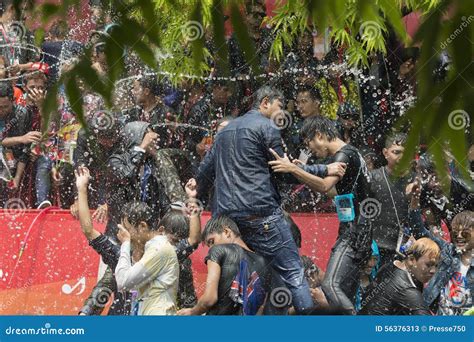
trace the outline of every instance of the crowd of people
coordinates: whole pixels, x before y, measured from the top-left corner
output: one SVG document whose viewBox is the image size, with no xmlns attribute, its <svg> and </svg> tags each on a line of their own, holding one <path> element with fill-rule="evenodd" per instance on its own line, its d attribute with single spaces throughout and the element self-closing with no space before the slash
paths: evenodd
<svg viewBox="0 0 474 342">
<path fill-rule="evenodd" d="M 29 29 L 19 38 L 11 34 L 12 23 L 28 25 L 15 15 L 11 1 L 2 0 L 0 21 L 4 44 L 0 47 L 0 205 L 7 210 L 12 203 L 39 210 L 54 206 L 67 209 L 78 219 L 90 246 L 99 253 L 106 270 L 79 312 L 83 315 L 101 314 L 109 297 L 113 297 L 109 315 L 250 315 L 321 314 L 406 315 L 417 314 L 458 315 L 472 313 L 474 226 L 472 178 L 474 146 L 465 160 L 457 161 L 448 149 L 445 158 L 449 187 L 443 187 L 428 147 L 423 145 L 404 172 L 397 169 L 404 152 L 409 126 L 394 126 L 416 99 L 415 77 L 418 49 L 392 45 L 394 54 L 369 56 L 369 66 L 354 72 L 344 62 L 345 49 L 336 47 L 308 27 L 279 65 L 268 56 L 272 32 L 261 24 L 266 14 L 264 2 L 254 1 L 245 7 L 247 25 L 260 54 L 263 75 L 257 75 L 245 59 L 233 34 L 229 38 L 231 77 L 222 77 L 211 59 L 211 76 L 200 81 L 186 79 L 177 85 L 140 65 L 134 56 L 126 56 L 129 65 L 114 100 L 114 108 L 107 108 L 103 99 L 81 84 L 87 127 L 81 125 L 60 86 L 57 111 L 45 116 L 41 109 L 47 90 L 79 59 L 86 45 L 93 45 L 92 67 L 105 79 L 109 68 L 102 38 L 115 26 L 100 1 L 89 1 L 96 28 L 85 43 L 68 39 L 67 22 L 54 22 L 41 45 L 36 47 Z M 289 212 L 336 212 L 340 222 L 338 236 L 327 265 L 315 265 L 313 256 L 300 256 L 301 234 Z M 210 248 L 205 261 L 208 272 L 204 290 L 198 299 L 194 286 L 190 256 L 202 243 Z M 213 215 L 202 230 L 200 214 L 208 209 Z M 94 229 L 94 222 L 107 223 L 104 234 Z M 444 58 L 440 63 L 438 78 L 449 66 Z M 283 294 L 291 299 L 282 305 L 276 299 Z M 206 47 L 212 52 L 214 46 L 210 38 Z M 467 131 L 465 141 L 473 142 Z"/>
</svg>

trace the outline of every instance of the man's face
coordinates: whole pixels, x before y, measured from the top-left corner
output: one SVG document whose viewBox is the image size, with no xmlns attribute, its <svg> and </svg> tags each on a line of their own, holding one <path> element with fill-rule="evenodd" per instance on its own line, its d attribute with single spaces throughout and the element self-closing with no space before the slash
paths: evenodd
<svg viewBox="0 0 474 342">
<path fill-rule="evenodd" d="M 7 77 L 7 71 L 5 63 L 1 58 L 0 61 L 0 79 L 8 78 Z"/>
<path fill-rule="evenodd" d="M 384 156 L 387 161 L 388 165 L 389 168 L 393 168 L 398 164 L 402 157 L 405 148 L 402 146 L 397 144 L 393 144 L 388 148 L 384 148 L 383 151 Z"/>
<path fill-rule="evenodd" d="M 262 24 L 263 19 L 266 17 L 266 13 L 265 8 L 260 5 L 253 5 L 250 9 L 248 14 L 246 16 L 247 25 L 249 26 L 251 33 L 255 34 L 258 31 Z"/>
<path fill-rule="evenodd" d="M 133 84 L 132 94 L 133 94 L 135 101 L 138 105 L 143 104 L 145 96 L 144 92 L 145 92 L 143 87 L 139 81 L 137 80 L 135 80 Z"/>
<path fill-rule="evenodd" d="M 302 118 L 305 119 L 308 117 L 321 114 L 320 113 L 320 104 L 319 100 L 316 100 L 311 97 L 310 92 L 306 91 L 298 93 L 296 101 L 296 105 L 299 112 Z"/>
<path fill-rule="evenodd" d="M 213 233 L 208 235 L 205 241 L 205 243 L 209 248 L 213 246 L 214 245 L 225 244 L 234 243 L 234 236 L 230 230 L 231 229 L 225 228 L 223 232 L 221 233 Z"/>
<path fill-rule="evenodd" d="M 439 258 L 435 258 L 431 253 L 426 253 L 417 260 L 412 255 L 408 257 L 407 264 L 408 269 L 413 276 L 420 282 L 424 284 L 428 282 L 432 277 L 435 273 Z"/>
<path fill-rule="evenodd" d="M 463 252 L 468 251 L 473 249 L 474 245 L 474 237 L 472 233 L 474 227 L 453 226 L 451 232 L 451 239 L 456 248 Z"/>
<path fill-rule="evenodd" d="M 0 97 L 0 118 L 4 119 L 7 115 L 11 113 L 13 109 L 13 101 L 7 97 Z"/>
<path fill-rule="evenodd" d="M 228 86 L 220 86 L 218 85 L 213 88 L 212 94 L 214 102 L 215 102 L 222 105 L 227 104 L 228 100 L 231 95 L 231 92 Z"/>
<path fill-rule="evenodd" d="M 328 144 L 328 140 L 319 133 L 318 133 L 312 138 L 314 139 L 309 140 L 306 144 L 311 151 L 316 157 L 320 158 L 324 158 L 328 157 L 329 154 L 327 146 Z"/>
<path fill-rule="evenodd" d="M 372 270 L 377 264 L 378 259 L 377 256 L 371 256 L 369 260 L 367 262 L 363 269 L 364 274 L 366 275 L 370 275 L 372 271 Z"/>
</svg>

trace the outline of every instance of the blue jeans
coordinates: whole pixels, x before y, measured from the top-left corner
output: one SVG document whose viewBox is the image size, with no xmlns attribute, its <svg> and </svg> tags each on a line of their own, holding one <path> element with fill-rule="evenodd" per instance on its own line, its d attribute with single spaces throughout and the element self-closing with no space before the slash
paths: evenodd
<svg viewBox="0 0 474 342">
<path fill-rule="evenodd" d="M 304 269 L 301 262 L 297 247 L 292 236 L 289 222 L 286 220 L 281 211 L 278 210 L 270 216 L 250 220 L 245 218 L 232 217 L 238 226 L 244 241 L 252 250 L 266 258 L 269 264 L 279 275 L 291 293 L 292 304 L 295 308 L 296 312 L 300 314 L 310 311 L 314 306 L 307 281 L 304 275 Z"/>
<path fill-rule="evenodd" d="M 49 199 L 49 197 L 51 186 L 51 180 L 50 176 L 52 167 L 52 161 L 47 157 L 43 156 L 39 156 L 36 162 L 36 176 L 35 180 L 36 200 L 36 206 L 38 206 L 44 201 Z"/>
</svg>

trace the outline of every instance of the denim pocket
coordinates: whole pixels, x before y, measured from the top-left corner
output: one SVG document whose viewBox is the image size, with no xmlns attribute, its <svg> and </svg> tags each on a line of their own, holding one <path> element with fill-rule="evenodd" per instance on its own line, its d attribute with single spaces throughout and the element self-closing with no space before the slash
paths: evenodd
<svg viewBox="0 0 474 342">
<path fill-rule="evenodd" d="M 265 220 L 267 221 L 260 222 L 255 232 L 255 239 L 257 243 L 261 253 L 267 256 L 272 256 L 282 247 L 283 243 L 283 239 L 280 230 L 279 224 L 282 224 L 278 221 L 272 220 Z"/>
</svg>

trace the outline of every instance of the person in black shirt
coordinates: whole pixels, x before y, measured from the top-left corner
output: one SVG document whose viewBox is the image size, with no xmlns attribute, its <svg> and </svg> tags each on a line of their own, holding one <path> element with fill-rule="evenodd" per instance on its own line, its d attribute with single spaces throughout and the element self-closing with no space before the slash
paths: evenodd
<svg viewBox="0 0 474 342">
<path fill-rule="evenodd" d="M 313 191 L 334 194 L 336 189 L 338 195 L 353 194 L 353 204 L 355 216 L 352 222 L 341 222 L 339 228 L 339 235 L 329 260 L 325 277 L 322 288 L 330 305 L 348 314 L 355 314 L 354 304 L 355 296 L 359 280 L 360 269 L 364 259 L 370 256 L 370 248 L 372 240 L 371 227 L 368 219 L 369 215 L 364 215 L 364 200 L 368 199 L 370 193 L 368 172 L 364 160 L 356 148 L 347 144 L 339 138 L 336 126 L 333 121 L 324 117 L 317 116 L 306 119 L 301 131 L 302 140 L 308 145 L 313 154 L 320 158 L 332 157 L 332 162 L 341 162 L 346 164 L 345 173 L 341 176 L 330 176 L 323 178 L 314 176 L 314 165 L 303 165 L 298 161 L 290 162 L 286 155 L 282 158 L 272 152 L 277 160 L 269 162 L 275 172 L 285 172 L 290 173 L 310 187 Z"/>
<path fill-rule="evenodd" d="M 406 241 L 403 236 L 408 237 L 408 208 L 409 204 L 406 195 L 406 189 L 410 182 L 410 175 L 396 176 L 394 173 L 396 167 L 403 156 L 404 148 L 403 146 L 407 137 L 403 132 L 390 135 L 386 140 L 383 153 L 387 162 L 387 165 L 370 172 L 371 179 L 370 186 L 375 199 L 380 203 L 380 209 L 378 215 L 374 216 L 373 229 L 373 238 L 379 247 L 381 262 L 381 266 L 394 260 L 400 248 Z"/>
<path fill-rule="evenodd" d="M 271 277 L 271 267 L 266 263 L 264 258 L 251 251 L 241 238 L 239 230 L 235 222 L 225 216 L 217 216 L 208 222 L 202 234 L 202 238 L 205 244 L 211 248 L 205 259 L 208 269 L 206 288 L 203 295 L 198 301 L 197 305 L 192 308 L 179 310 L 178 315 L 200 315 L 204 313 L 211 315 L 231 315 L 248 314 L 249 305 L 254 304 L 252 314 L 263 308 L 264 300 L 270 287 Z M 243 296 L 238 290 L 241 285 L 247 289 L 247 297 Z M 242 281 L 239 284 L 238 279 L 243 280 L 248 280 L 248 286 L 243 285 Z M 247 267 L 247 274 L 241 275 L 243 267 Z"/>
<path fill-rule="evenodd" d="M 364 315 L 430 315 L 429 310 L 423 300 L 422 291 L 423 287 L 435 274 L 440 254 L 440 250 L 437 244 L 433 241 L 427 238 L 422 238 L 415 241 L 406 252 L 407 256 L 403 261 L 396 260 L 392 263 L 387 264 L 380 270 L 375 279 L 369 286 L 366 301 L 362 303 L 363 307 L 359 314 Z"/>
</svg>

